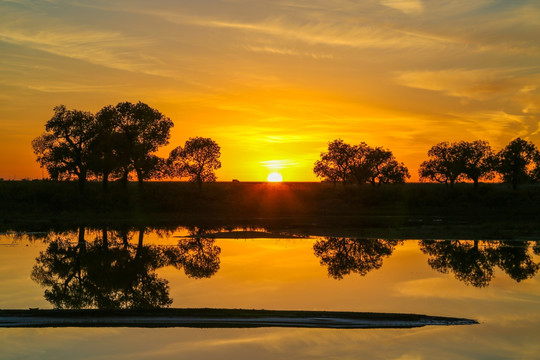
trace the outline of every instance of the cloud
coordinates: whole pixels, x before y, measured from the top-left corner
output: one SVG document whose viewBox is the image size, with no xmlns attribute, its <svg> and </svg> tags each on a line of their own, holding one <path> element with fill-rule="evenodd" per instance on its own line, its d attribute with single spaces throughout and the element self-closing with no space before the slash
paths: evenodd
<svg viewBox="0 0 540 360">
<path fill-rule="evenodd" d="M 381 0 L 381 4 L 385 6 L 399 10 L 407 14 L 415 14 L 422 13 L 424 10 L 421 0 Z"/>
<path fill-rule="evenodd" d="M 442 92 L 448 95 L 479 100 L 487 99 L 494 95 L 510 91 L 516 91 L 519 86 L 519 78 L 514 75 L 510 71 L 499 69 L 445 69 L 447 70 L 431 71 L 432 70 L 401 72 L 397 77 L 397 82 L 402 85 L 415 88 Z"/>
<path fill-rule="evenodd" d="M 322 54 L 303 52 L 298 51 L 286 48 L 273 47 L 267 45 L 259 46 L 249 45 L 245 45 L 243 49 L 254 52 L 267 53 L 279 55 L 287 55 L 299 57 L 309 57 L 315 59 L 332 59 L 335 57 L 330 54 Z"/>
<path fill-rule="evenodd" d="M 160 62 L 154 58 L 141 55 L 136 49 L 145 46 L 145 40 L 124 36 L 117 32 L 106 32 L 87 30 L 70 27 L 44 30 L 33 32 L 21 29 L 17 30 L 4 27 L 0 29 L 0 41 L 43 51 L 56 55 L 84 61 L 94 64 L 111 68 L 154 75 L 166 75 L 158 70 L 156 64 Z"/>
</svg>

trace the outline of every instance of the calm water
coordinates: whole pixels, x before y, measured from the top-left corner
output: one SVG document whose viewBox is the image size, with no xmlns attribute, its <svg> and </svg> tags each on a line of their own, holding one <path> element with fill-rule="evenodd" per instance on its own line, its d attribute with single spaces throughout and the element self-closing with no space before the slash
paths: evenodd
<svg viewBox="0 0 540 360">
<path fill-rule="evenodd" d="M 170 231 L 89 231 L 60 234 L 0 235 L 0 308 L 141 307 L 155 306 L 398 312 L 471 318 L 480 321 L 480 325 L 407 329 L 389 329 L 346 330 L 268 328 L 254 329 L 141 329 L 119 328 L 81 329 L 0 329 L 0 358 L 82 359 L 120 359 L 159 358 L 182 359 L 300 359 L 307 358 L 336 359 L 540 359 L 540 286 L 539 282 L 540 242 L 378 240 L 335 238 L 295 239 L 214 239 L 178 237 L 196 233 L 185 229 Z"/>
</svg>

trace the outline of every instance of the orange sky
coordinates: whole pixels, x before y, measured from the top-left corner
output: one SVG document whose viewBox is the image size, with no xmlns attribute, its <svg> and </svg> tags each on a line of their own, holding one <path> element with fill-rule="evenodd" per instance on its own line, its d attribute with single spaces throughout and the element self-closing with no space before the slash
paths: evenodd
<svg viewBox="0 0 540 360">
<path fill-rule="evenodd" d="M 282 0 L 126 1 L 11 0 L 0 2 L 0 178 L 42 178 L 29 143 L 43 130 L 56 105 L 96 112 L 103 106 L 124 101 L 144 101 L 175 121 L 170 144 L 159 153 L 163 156 L 192 136 L 212 137 L 222 148 L 222 169 L 217 172 L 218 180 L 265 180 L 269 172 L 280 170 L 285 181 L 315 181 L 312 166 L 331 139 L 341 138 L 350 143 L 366 142 L 370 145 L 388 147 L 411 171 L 413 181 L 418 180 L 417 168 L 431 146 L 440 141 L 487 139 L 496 150 L 519 135 L 540 145 L 539 123 L 540 117 L 540 4 L 536 1 L 492 1 L 348 0 Z"/>
</svg>

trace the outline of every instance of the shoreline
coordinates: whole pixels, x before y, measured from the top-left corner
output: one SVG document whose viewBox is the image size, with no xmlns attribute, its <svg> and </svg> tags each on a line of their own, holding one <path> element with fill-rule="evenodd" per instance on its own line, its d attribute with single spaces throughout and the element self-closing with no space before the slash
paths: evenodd
<svg viewBox="0 0 540 360">
<path fill-rule="evenodd" d="M 413 314 L 348 312 L 306 311 L 251 310 L 243 309 L 187 309 L 123 310 L 99 310 L 95 309 L 79 310 L 0 310 L 0 328 L 34 328 L 57 327 L 137 327 L 150 328 L 173 327 L 208 328 L 247 328 L 270 327 L 319 328 L 342 329 L 407 328 L 422 327 L 432 325 L 446 326 L 479 324 L 476 320 L 448 317 Z"/>
</svg>

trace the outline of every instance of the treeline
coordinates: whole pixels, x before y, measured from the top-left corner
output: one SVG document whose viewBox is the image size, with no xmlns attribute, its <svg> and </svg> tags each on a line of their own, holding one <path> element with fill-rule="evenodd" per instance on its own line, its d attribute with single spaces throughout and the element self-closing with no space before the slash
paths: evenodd
<svg viewBox="0 0 540 360">
<path fill-rule="evenodd" d="M 103 188 L 107 189 L 109 180 L 119 180 L 126 187 L 129 179 L 136 175 L 139 185 L 148 179 L 179 178 L 188 178 L 199 185 L 216 180 L 215 170 L 220 168 L 220 146 L 210 138 L 197 137 L 188 139 L 185 144 L 172 150 L 168 158 L 162 158 L 154 154 L 159 148 L 169 143 L 170 131 L 174 124 L 170 119 L 144 103 L 121 102 L 115 106 L 109 104 L 95 114 L 77 110 L 69 110 L 63 105 L 54 108 L 54 115 L 45 125 L 45 132 L 31 142 L 38 161 L 53 180 L 66 180 L 77 179 L 81 193 L 88 179 L 97 179 L 103 181 Z M 481 181 L 500 181 L 510 184 L 515 189 L 521 184 L 540 181 L 540 152 L 532 142 L 517 137 L 498 152 L 494 152 L 487 141 L 478 140 L 471 142 L 461 141 L 453 143 L 442 142 L 432 146 L 428 153 L 428 159 L 419 166 L 420 181 L 437 182 L 452 186 L 457 182 L 473 182 L 475 189 Z M 363 142 L 353 146 L 338 139 L 329 143 L 327 152 L 321 153 L 320 159 L 315 162 L 313 172 L 324 181 L 361 184 L 368 183 L 377 186 L 387 183 L 403 183 L 410 178 L 409 170 L 402 162 L 398 162 L 390 150 L 379 147 L 374 148 Z"/>
<path fill-rule="evenodd" d="M 33 150 L 41 167 L 46 169 L 52 180 L 66 180 L 77 179 L 81 193 L 88 179 L 101 179 L 105 190 L 110 180 L 120 180 L 125 187 L 131 176 L 135 173 L 140 186 L 146 179 L 157 179 L 165 177 L 186 177 L 200 185 L 205 181 L 212 181 L 216 179 L 214 170 L 220 168 L 220 147 L 212 139 L 199 137 L 191 138 L 182 146 L 177 146 L 166 160 L 154 154 L 159 148 L 169 143 L 170 130 L 174 125 L 170 119 L 158 111 L 141 102 L 135 104 L 123 101 L 115 106 L 107 105 L 95 114 L 77 110 L 69 110 L 63 105 L 54 108 L 54 115 L 45 125 L 45 132 L 32 141 Z"/>
<path fill-rule="evenodd" d="M 475 189 L 481 181 L 499 179 L 511 185 L 515 190 L 520 184 L 540 182 L 540 152 L 533 143 L 520 138 L 516 138 L 498 152 L 494 152 L 487 141 L 478 140 L 471 142 L 461 141 L 452 143 L 442 142 L 432 146 L 428 153 L 429 159 L 420 164 L 419 175 L 421 181 L 437 182 L 452 186 L 457 182 L 473 182 Z M 345 143 L 340 138 L 329 143 L 327 152 L 321 153 L 321 158 L 315 163 L 314 173 L 324 181 L 358 183 L 356 184 L 370 183 L 376 186 L 386 183 L 404 183 L 410 176 L 408 169 L 404 164 L 397 161 L 391 151 L 380 147 L 372 148 L 363 142 L 358 145 L 352 145 Z"/>
</svg>

